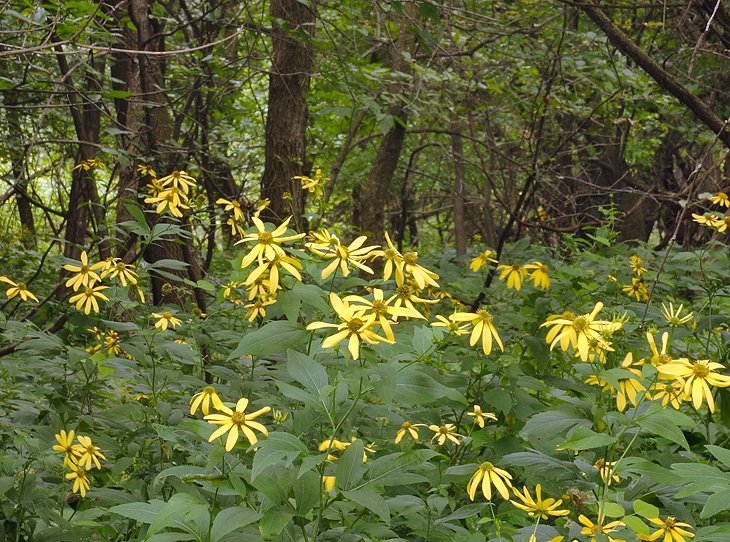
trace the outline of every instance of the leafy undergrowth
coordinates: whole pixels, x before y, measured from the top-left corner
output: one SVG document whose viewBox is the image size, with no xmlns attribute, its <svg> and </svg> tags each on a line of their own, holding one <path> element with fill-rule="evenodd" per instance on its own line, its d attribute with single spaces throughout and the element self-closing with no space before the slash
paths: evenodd
<svg viewBox="0 0 730 542">
<path fill-rule="evenodd" d="M 0 315 L 1 342 L 0 456 L 1 537 L 6 540 L 136 540 L 165 541 L 303 540 L 558 541 L 621 540 L 730 541 L 730 478 L 728 366 L 730 298 L 728 248 L 718 243 L 696 251 L 671 251 L 658 275 L 665 254 L 614 245 L 606 232 L 571 239 L 561 254 L 522 242 L 507 248 L 498 264 L 484 247 L 475 246 L 471 263 L 370 246 L 364 239 L 342 240 L 323 231 L 304 240 L 284 224 L 256 223 L 246 231 L 229 267 L 198 283 L 211 298 L 205 314 L 189 303 L 158 308 L 141 302 L 135 269 L 119 262 L 54 261 L 75 279 L 65 300 L 47 302 L 40 312 L 70 310 L 69 322 L 53 334 L 34 326 L 33 300 L 21 280 L 23 262 L 4 262 L 9 301 Z M 169 277 L 168 293 L 184 292 L 192 286 L 159 269 Z M 484 303 L 470 307 L 484 290 Z M 483 284 L 499 264 L 487 290 Z"/>
</svg>

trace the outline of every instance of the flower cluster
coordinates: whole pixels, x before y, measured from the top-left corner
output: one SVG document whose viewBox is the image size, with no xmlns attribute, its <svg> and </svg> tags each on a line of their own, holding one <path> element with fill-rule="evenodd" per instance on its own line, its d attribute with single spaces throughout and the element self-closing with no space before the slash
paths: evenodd
<svg viewBox="0 0 730 542">
<path fill-rule="evenodd" d="M 58 444 L 53 445 L 53 451 L 64 453 L 63 464 L 70 472 L 65 473 L 65 478 L 73 481 L 72 491 L 80 493 L 83 498 L 90 488 L 90 482 L 86 472 L 94 467 L 101 469 L 100 459 L 106 459 L 101 450 L 93 444 L 91 438 L 81 435 L 75 436 L 75 430 L 68 431 L 62 430 L 54 436 Z"/>
<path fill-rule="evenodd" d="M 83 250 L 80 256 L 80 261 L 64 265 L 63 269 L 71 273 L 64 286 L 72 289 L 76 293 L 69 298 L 69 303 L 74 304 L 78 310 L 83 310 L 86 315 L 99 312 L 99 301 L 109 301 L 108 297 L 102 292 L 109 287 L 100 284 L 103 279 L 108 278 L 113 279 L 123 286 L 128 287 L 136 292 L 142 302 L 144 302 L 144 295 L 137 284 L 137 276 L 133 265 L 124 263 L 121 259 L 112 257 L 100 262 L 90 263 L 87 252 Z"/>
<path fill-rule="evenodd" d="M 5 276 L 0 276 L 0 281 L 11 286 L 5 292 L 8 299 L 12 299 L 17 296 L 24 301 L 31 299 L 38 303 L 38 298 L 29 290 L 24 282 L 16 282 Z"/>
<path fill-rule="evenodd" d="M 147 166 L 140 165 L 138 168 L 141 173 L 149 178 L 147 188 L 149 196 L 143 200 L 146 204 L 156 205 L 156 214 L 162 214 L 166 210 L 175 217 L 181 218 L 183 215 L 182 210 L 190 209 L 190 191 L 196 184 L 196 180 L 185 171 L 176 170 L 164 177 L 158 179 L 155 171 Z"/>
<path fill-rule="evenodd" d="M 200 392 L 194 395 L 191 401 L 190 415 L 194 415 L 200 407 L 205 419 L 208 423 L 219 426 L 210 436 L 208 441 L 212 442 L 219 437 L 228 433 L 225 443 L 225 449 L 228 453 L 238 443 L 239 432 L 243 434 L 252 446 L 259 442 L 254 430 L 268 436 L 268 430 L 264 425 L 253 420 L 260 416 L 271 411 L 271 407 L 267 406 L 250 413 L 245 413 L 249 403 L 249 399 L 240 397 L 233 410 L 221 400 L 213 386 L 208 386 Z M 210 414 L 211 405 L 219 412 Z"/>
<path fill-rule="evenodd" d="M 717 212 L 706 212 L 702 214 L 693 213 L 692 216 L 694 221 L 706 227 L 717 231 L 721 233 L 727 231 L 730 226 L 730 215 Z M 710 199 L 710 202 L 720 207 L 730 208 L 730 198 L 726 193 L 721 191 L 713 195 Z"/>
</svg>

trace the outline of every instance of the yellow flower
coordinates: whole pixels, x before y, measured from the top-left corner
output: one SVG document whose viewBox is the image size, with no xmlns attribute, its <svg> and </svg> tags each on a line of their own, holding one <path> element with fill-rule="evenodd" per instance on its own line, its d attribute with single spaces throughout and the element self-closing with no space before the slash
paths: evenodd
<svg viewBox="0 0 730 542">
<path fill-rule="evenodd" d="M 89 286 L 96 282 L 101 282 L 101 277 L 95 271 L 105 268 L 105 262 L 98 262 L 92 265 L 89 265 L 87 252 L 83 251 L 80 256 L 80 265 L 64 264 L 63 269 L 76 274 L 69 278 L 65 284 L 66 287 L 70 287 L 75 291 L 84 286 Z"/>
<path fill-rule="evenodd" d="M 245 305 L 245 308 L 249 309 L 248 314 L 247 312 L 246 317 L 249 322 L 253 322 L 257 317 L 266 317 L 266 312 L 265 307 L 272 305 L 277 301 L 273 298 L 265 299 L 261 298 L 256 301 L 252 303 Z"/>
<path fill-rule="evenodd" d="M 467 412 L 468 416 L 474 417 L 474 421 L 480 428 L 484 428 L 485 424 L 485 419 L 497 421 L 497 416 L 492 413 L 482 411 L 481 406 L 479 405 L 474 405 L 472 412 Z"/>
<path fill-rule="evenodd" d="M 685 538 L 693 538 L 695 535 L 686 529 L 693 529 L 689 524 L 676 521 L 675 517 L 671 516 L 662 521 L 659 517 L 648 520 L 661 528 L 649 535 L 643 534 L 638 535 L 641 540 L 650 541 L 655 541 L 663 537 L 665 542 L 686 542 Z"/>
<path fill-rule="evenodd" d="M 435 273 L 418 264 L 418 252 L 410 251 L 402 254 L 402 266 L 395 268 L 395 277 L 397 286 L 402 286 L 405 282 L 407 276 L 413 279 L 420 289 L 425 288 L 426 284 L 435 287 L 439 286 L 436 280 L 440 277 Z"/>
<path fill-rule="evenodd" d="M 493 337 L 502 352 L 504 349 L 503 344 L 496 329 L 493 324 L 493 316 L 484 308 L 480 308 L 476 313 L 458 312 L 451 315 L 450 319 L 455 322 L 469 322 L 473 327 L 470 337 L 470 346 L 473 346 L 481 339 L 482 348 L 485 355 L 489 355 L 492 349 Z"/>
<path fill-rule="evenodd" d="M 581 534 L 591 536 L 590 542 L 596 542 L 596 535 L 607 535 L 616 530 L 616 528 L 624 525 L 623 521 L 613 521 L 603 525 L 603 518 L 599 518 L 598 522 L 595 524 L 589 520 L 586 516 L 581 514 L 578 519 L 582 525 Z M 623 539 L 616 539 L 608 536 L 608 542 L 623 542 Z"/>
<path fill-rule="evenodd" d="M 620 388 L 617 392 L 616 400 L 618 409 L 621 413 L 625 410 L 627 403 L 627 398 L 634 406 L 638 405 L 637 397 L 639 393 L 646 390 L 645 386 L 640 381 L 642 374 L 640 370 L 633 367 L 633 354 L 629 352 L 622 363 L 621 368 L 632 373 L 636 377 L 622 378 L 618 380 Z"/>
<path fill-rule="evenodd" d="M 672 303 L 670 302 L 668 307 L 662 302 L 662 315 L 666 320 L 670 326 L 675 327 L 688 323 L 693 319 L 693 311 L 686 315 L 681 315 L 683 308 L 683 304 L 680 304 L 678 308 L 675 309 Z"/>
<path fill-rule="evenodd" d="M 352 443 L 348 442 L 339 441 L 333 437 L 323 440 L 318 446 L 318 451 L 324 452 L 335 451 L 343 451 Z"/>
<path fill-rule="evenodd" d="M 256 242 L 256 244 L 244 258 L 241 263 L 241 268 L 244 268 L 251 264 L 254 260 L 258 260 L 260 266 L 264 262 L 264 258 L 269 261 L 274 260 L 277 254 L 283 257 L 287 255 L 284 250 L 280 245 L 281 243 L 301 239 L 305 234 L 285 235 L 289 223 L 292 217 L 288 217 L 282 224 L 270 232 L 266 228 L 263 222 L 257 217 L 252 217 L 252 220 L 258 232 L 246 235 L 235 244 Z"/>
<path fill-rule="evenodd" d="M 508 264 L 503 264 L 496 267 L 499 272 L 500 270 L 499 280 L 506 280 L 508 289 L 514 289 L 518 291 L 521 289 L 523 279 L 528 273 L 528 269 L 524 266 L 517 264 L 506 265 Z"/>
<path fill-rule="evenodd" d="M 223 404 L 215 389 L 211 386 L 207 386 L 203 390 L 192 397 L 191 402 L 190 414 L 194 415 L 199 407 L 200 407 L 204 415 L 209 415 L 211 402 L 215 409 L 222 410 Z"/>
<path fill-rule="evenodd" d="M 270 294 L 274 294 L 279 288 L 280 267 L 301 282 L 302 278 L 298 270 L 302 267 L 300 262 L 294 258 L 286 255 L 282 256 L 277 253 L 274 259 L 265 261 L 259 264 L 256 269 L 250 272 L 244 283 L 247 286 L 255 282 L 263 273 L 269 273 L 266 282 Z"/>
<path fill-rule="evenodd" d="M 718 217 L 714 214 L 710 212 L 707 212 L 701 215 L 694 213 L 692 215 L 694 221 L 702 225 L 710 227 L 715 227 Z"/>
<path fill-rule="evenodd" d="M 489 462 L 483 462 L 471 478 L 467 486 L 467 492 L 472 502 L 475 498 L 476 492 L 480 485 L 483 494 L 487 500 L 492 501 L 492 484 L 504 500 L 509 500 L 509 488 L 513 488 L 511 481 L 512 477 L 507 471 L 498 468 Z"/>
<path fill-rule="evenodd" d="M 408 309 L 412 311 L 418 312 L 413 303 L 434 304 L 438 303 L 438 300 L 432 300 L 418 297 L 417 292 L 414 285 L 405 284 L 397 287 L 393 296 L 395 299 L 393 304 L 396 307 L 404 306 Z"/>
<path fill-rule="evenodd" d="M 716 228 L 718 232 L 724 232 L 730 228 L 730 215 L 727 215 L 722 218 L 719 218 L 715 223 L 715 228 Z"/>
<path fill-rule="evenodd" d="M 261 212 L 268 208 L 271 202 L 269 198 L 263 198 L 265 199 L 259 201 L 257 205 L 254 213 L 253 216 L 257 218 L 260 216 Z"/>
<path fill-rule="evenodd" d="M 329 265 L 322 270 L 320 278 L 325 279 L 334 272 L 339 267 L 345 277 L 349 276 L 350 272 L 348 264 L 372 274 L 373 270 L 361 262 L 378 255 L 378 245 L 362 246 L 368 238 L 365 236 L 360 236 L 347 246 L 340 243 L 332 244 L 325 245 L 322 243 L 306 243 L 306 247 L 312 252 L 317 255 L 324 258 L 333 260 Z M 337 238 L 333 236 L 329 236 L 330 241 Z"/>
<path fill-rule="evenodd" d="M 630 262 L 630 266 L 632 270 L 636 275 L 640 277 L 643 273 L 647 271 L 647 269 L 643 267 L 643 263 L 641 257 L 638 255 L 633 255 L 629 258 Z"/>
<path fill-rule="evenodd" d="M 93 168 L 97 168 L 104 169 L 104 163 L 97 159 L 88 159 L 80 162 L 74 166 L 73 170 L 79 170 L 88 171 Z"/>
<path fill-rule="evenodd" d="M 387 247 L 383 249 L 382 255 L 385 260 L 383 272 L 383 279 L 388 280 L 393 272 L 397 271 L 402 273 L 403 261 L 403 256 L 395 247 L 388 233 L 384 232 Z"/>
<path fill-rule="evenodd" d="M 717 369 L 724 369 L 722 364 L 705 360 L 697 360 L 693 363 L 684 357 L 658 367 L 661 376 L 668 375 L 681 378 L 685 380 L 684 392 L 687 397 L 691 397 L 693 405 L 696 409 L 700 408 L 704 398 L 707 402 L 710 412 L 714 412 L 714 403 L 713 394 L 709 386 L 722 387 L 730 387 L 730 376 L 717 373 Z"/>
<path fill-rule="evenodd" d="M 413 318 L 424 318 L 418 311 L 404 307 L 393 306 L 389 304 L 395 300 L 395 296 L 390 297 L 388 300 L 384 300 L 383 291 L 375 287 L 372 292 L 373 296 L 373 302 L 360 296 L 355 295 L 345 296 L 344 301 L 351 304 L 351 308 L 357 312 L 361 312 L 361 318 L 367 321 L 371 321 L 381 326 L 387 338 L 391 341 L 396 341 L 391 326 L 396 321 L 398 317 Z M 388 317 L 393 317 L 393 321 Z"/>
<path fill-rule="evenodd" d="M 144 202 L 150 204 L 156 204 L 156 214 L 162 214 L 167 208 L 173 216 L 180 218 L 184 215 L 180 209 L 190 209 L 187 195 L 179 188 L 173 186 L 161 191 L 155 196 L 145 198 Z"/>
<path fill-rule="evenodd" d="M 635 297 L 637 301 L 644 301 L 648 300 L 649 296 L 648 288 L 644 280 L 640 278 L 631 278 L 631 285 L 626 285 L 622 287 L 622 291 L 630 297 Z"/>
<path fill-rule="evenodd" d="M 547 338 L 552 350 L 558 343 L 564 351 L 568 345 L 577 350 L 581 359 L 587 361 L 593 339 L 603 348 L 611 347 L 599 333 L 616 331 L 622 327 L 622 323 L 594 319 L 604 306 L 602 302 L 598 302 L 591 313 L 573 317 L 571 312 L 569 318 L 564 314 L 557 317 L 551 316 L 539 327 L 552 326 L 560 326 L 559 332 L 549 332 Z"/>
<path fill-rule="evenodd" d="M 81 467 L 77 466 L 73 466 L 71 471 L 65 475 L 65 478 L 69 480 L 74 480 L 72 491 L 80 493 L 83 498 L 89 489 L 90 483 L 87 477 L 85 471 Z"/>
<path fill-rule="evenodd" d="M 38 302 L 38 298 L 31 292 L 28 289 L 25 283 L 21 282 L 17 283 L 4 276 L 0 276 L 0 281 L 10 285 L 10 287 L 6 291 L 6 295 L 8 299 L 12 299 L 18 295 L 23 301 L 27 301 L 29 298 L 37 302 Z"/>
<path fill-rule="evenodd" d="M 414 441 L 419 441 L 419 432 L 418 428 L 426 425 L 424 424 L 413 424 L 407 421 L 401 425 L 396 434 L 395 444 L 398 444 L 407 433 Z"/>
<path fill-rule="evenodd" d="M 330 180 L 323 177 L 321 169 L 316 169 L 313 179 L 307 176 L 294 176 L 293 179 L 298 180 L 301 184 L 302 189 L 314 193 L 318 195 L 322 194 L 323 188 L 323 184 Z"/>
<path fill-rule="evenodd" d="M 469 267 L 471 271 L 476 272 L 490 263 L 498 263 L 498 261 L 492 257 L 497 253 L 492 250 L 488 249 L 483 252 L 479 254 L 470 261 Z"/>
<path fill-rule="evenodd" d="M 457 336 L 463 335 L 469 332 L 469 324 L 464 322 L 454 322 L 440 315 L 436 316 L 437 321 L 431 323 L 431 326 L 436 327 L 443 327 L 448 329 L 452 333 Z"/>
<path fill-rule="evenodd" d="M 145 176 L 149 176 L 153 178 L 157 177 L 156 171 L 151 167 L 147 165 L 143 164 L 139 164 L 137 167 L 138 172 L 142 175 Z"/>
<path fill-rule="evenodd" d="M 168 326 L 170 326 L 174 329 L 182 323 L 180 319 L 176 318 L 171 312 L 167 311 L 161 313 L 152 313 L 151 317 L 158 319 L 154 326 L 156 328 L 163 330 L 167 330 Z"/>
<path fill-rule="evenodd" d="M 65 454 L 63 462 L 64 466 L 67 466 L 72 469 L 77 466 L 76 464 L 74 448 L 73 442 L 75 433 L 74 430 L 69 431 L 67 434 L 65 430 L 61 430 L 59 433 L 54 435 L 55 439 L 59 444 L 53 445 L 52 449 L 58 452 L 62 452 Z"/>
<path fill-rule="evenodd" d="M 724 192 L 718 192 L 711 197 L 711 202 L 714 204 L 730 208 L 730 197 Z"/>
<path fill-rule="evenodd" d="M 168 175 L 159 179 L 159 182 L 164 186 L 170 186 L 181 191 L 187 195 L 191 187 L 195 186 L 196 180 L 185 171 L 183 170 L 176 170 Z"/>
<path fill-rule="evenodd" d="M 547 520 L 551 516 L 564 516 L 569 514 L 569 510 L 561 510 L 557 508 L 563 503 L 561 499 L 556 500 L 552 498 L 542 499 L 541 490 L 541 484 L 537 484 L 535 488 L 536 499 L 533 499 L 527 488 L 523 486 L 523 493 L 521 493 L 515 488 L 513 488 L 514 493 L 521 502 L 513 500 L 510 501 L 514 506 L 527 512 L 529 517 L 538 517 L 543 520 Z"/>
<path fill-rule="evenodd" d="M 84 313 L 88 315 L 91 312 L 92 308 L 94 312 L 99 312 L 99 305 L 97 300 L 100 299 L 104 301 L 108 301 L 108 299 L 101 291 L 108 288 L 107 286 L 95 286 L 91 282 L 90 285 L 86 286 L 83 291 L 76 295 L 69 298 L 69 303 L 76 304 L 76 309 L 81 310 L 84 306 Z"/>
<path fill-rule="evenodd" d="M 617 462 L 606 461 L 605 459 L 601 458 L 593 465 L 598 471 L 601 478 L 604 481 L 605 485 L 609 485 L 613 482 L 620 483 L 620 477 L 615 474 L 615 467 Z"/>
<path fill-rule="evenodd" d="M 322 477 L 322 483 L 324 491 L 328 493 L 332 491 L 334 489 L 336 481 L 336 476 L 326 475 Z"/>
<path fill-rule="evenodd" d="M 363 320 L 362 311 L 357 310 L 341 299 L 336 294 L 330 293 L 330 302 L 342 323 L 338 324 L 322 322 L 313 322 L 307 326 L 306 330 L 315 330 L 325 328 L 336 328 L 338 332 L 322 340 L 322 348 L 332 348 L 348 337 L 348 349 L 354 360 L 359 358 L 360 343 L 365 342 L 372 345 L 382 341 L 393 345 L 393 340 L 378 335 L 369 329 L 374 324 L 373 320 Z"/>
<path fill-rule="evenodd" d="M 243 222 L 245 218 L 240 202 L 237 200 L 228 200 L 224 198 L 218 198 L 215 204 L 224 205 L 224 211 L 232 213 L 232 217 L 235 222 Z M 235 234 L 235 231 L 231 232 Z"/>
<path fill-rule="evenodd" d="M 126 287 L 128 282 L 133 285 L 136 285 L 138 281 L 137 275 L 135 271 L 133 271 L 134 265 L 124 263 L 120 258 L 112 258 L 106 262 L 106 268 L 102 271 L 101 276 L 102 279 L 107 276 L 111 276 L 111 278 L 118 278 L 122 286 Z"/>
<path fill-rule="evenodd" d="M 661 337 L 661 350 L 658 349 L 652 333 L 647 331 L 646 336 L 652 356 L 648 361 L 655 367 L 672 361 L 671 357 L 667 352 L 669 337 L 669 333 L 664 332 Z"/>
<path fill-rule="evenodd" d="M 106 347 L 107 353 L 114 355 L 120 355 L 123 351 L 119 343 L 119 335 L 116 331 L 112 330 L 107 330 L 104 339 L 104 344 Z"/>
<path fill-rule="evenodd" d="M 271 282 L 268 271 L 260 274 L 251 282 L 247 286 L 248 300 L 252 301 L 256 298 L 262 298 L 275 297 L 277 291 L 282 288 L 278 282 L 275 284 Z"/>
<path fill-rule="evenodd" d="M 544 323 L 539 327 L 552 326 L 549 330 L 546 337 L 546 343 L 552 343 L 560 335 L 559 343 L 562 350 L 567 352 L 571 345 L 571 333 L 562 333 L 569 330 L 578 316 L 574 312 L 566 311 L 559 315 L 549 315 Z M 557 322 L 558 319 L 562 322 Z"/>
<path fill-rule="evenodd" d="M 210 423 L 221 426 L 213 432 L 209 438 L 209 443 L 228 432 L 225 447 L 226 451 L 230 451 L 235 445 L 238 440 L 239 430 L 243 433 L 252 446 L 258 442 L 256 434 L 252 431 L 254 429 L 268 436 L 268 431 L 266 427 L 257 422 L 253 421 L 257 417 L 270 411 L 272 407 L 266 406 L 250 414 L 246 414 L 245 411 L 249 403 L 248 398 L 240 398 L 236 404 L 235 411 L 222 404 L 220 410 L 224 414 L 213 414 L 207 415 L 203 418 Z"/>
<path fill-rule="evenodd" d="M 676 379 L 670 382 L 656 382 L 650 389 L 648 397 L 651 400 L 661 400 L 662 407 L 665 407 L 669 404 L 678 411 L 683 401 L 688 400 L 688 396 L 684 393 L 685 380 L 677 376 Z"/>
<path fill-rule="evenodd" d="M 533 287 L 544 290 L 549 288 L 550 284 L 549 270 L 548 266 L 538 261 L 536 261 L 523 267 L 527 270 L 532 271 L 529 276 L 529 279 L 533 281 Z"/>
<path fill-rule="evenodd" d="M 223 290 L 223 297 L 227 299 L 231 296 L 231 294 L 235 289 L 241 285 L 242 284 L 237 282 L 231 281 L 230 281 L 224 285 Z"/>
<path fill-rule="evenodd" d="M 91 469 L 92 461 L 98 469 L 101 469 L 101 465 L 98 459 L 106 459 L 106 458 L 98 447 L 92 444 L 91 438 L 80 435 L 76 438 L 79 444 L 73 446 L 73 450 L 76 455 L 79 456 L 78 463 L 79 467 L 83 467 L 87 470 Z"/>
<path fill-rule="evenodd" d="M 440 426 L 433 424 L 427 428 L 435 433 L 431 440 L 431 443 L 438 438 L 438 444 L 442 445 L 448 440 L 458 445 L 461 443 L 458 438 L 460 435 L 455 432 L 455 424 L 448 423 Z"/>
</svg>

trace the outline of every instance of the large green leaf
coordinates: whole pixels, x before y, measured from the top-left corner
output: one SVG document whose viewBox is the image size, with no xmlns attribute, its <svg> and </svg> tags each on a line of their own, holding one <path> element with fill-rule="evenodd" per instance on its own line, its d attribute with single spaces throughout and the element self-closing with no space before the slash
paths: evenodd
<svg viewBox="0 0 730 542">
<path fill-rule="evenodd" d="M 155 519 L 160 511 L 166 504 L 164 501 L 154 499 L 148 502 L 138 502 L 118 505 L 108 508 L 110 512 L 147 524 L 151 524 Z"/>
<path fill-rule="evenodd" d="M 175 493 L 159 512 L 151 523 L 146 536 L 150 536 L 170 526 L 182 526 L 188 516 L 202 512 L 206 512 L 210 504 L 193 495 L 186 493 Z"/>
<path fill-rule="evenodd" d="M 586 427 L 579 426 L 570 432 L 568 438 L 557 447 L 561 450 L 584 450 L 608 446 L 616 442 L 616 437 L 602 433 L 597 433 Z"/>
<path fill-rule="evenodd" d="M 425 367 L 415 364 L 397 371 L 395 376 L 396 380 L 394 397 L 400 403 L 406 405 L 425 405 L 438 401 L 442 401 L 446 398 L 459 403 L 465 404 L 466 400 L 462 394 L 456 389 L 443 385 L 427 374 Z"/>
<path fill-rule="evenodd" d="M 351 443 L 346 449 L 337 462 L 336 479 L 336 485 L 339 490 L 348 490 L 353 489 L 358 482 L 362 479 L 365 468 L 363 462 L 364 444 L 362 440 L 358 439 Z"/>
<path fill-rule="evenodd" d="M 277 353 L 284 353 L 288 349 L 307 344 L 310 335 L 300 324 L 286 320 L 270 321 L 262 327 L 249 332 L 243 337 L 232 353 L 228 357 L 228 361 L 245 356 L 265 356 Z"/>
<path fill-rule="evenodd" d="M 223 510 L 216 515 L 210 533 L 210 542 L 217 542 L 226 535 L 236 530 L 246 526 L 260 519 L 261 514 L 246 508 L 234 506 Z"/>
<path fill-rule="evenodd" d="M 328 377 L 324 367 L 305 354 L 290 349 L 287 353 L 287 371 L 294 379 L 314 394 L 321 397 L 323 388 L 328 384 Z"/>
<path fill-rule="evenodd" d="M 348 499 L 369 510 L 374 513 L 388 525 L 390 522 L 390 510 L 384 498 L 377 492 L 365 489 L 343 491 L 343 496 Z"/>
<path fill-rule="evenodd" d="M 689 445 L 682 431 L 676 422 L 672 414 L 675 411 L 670 410 L 655 410 L 647 414 L 636 419 L 637 424 L 643 429 L 649 432 L 663 437 L 675 443 L 680 445 L 689 451 Z"/>
</svg>

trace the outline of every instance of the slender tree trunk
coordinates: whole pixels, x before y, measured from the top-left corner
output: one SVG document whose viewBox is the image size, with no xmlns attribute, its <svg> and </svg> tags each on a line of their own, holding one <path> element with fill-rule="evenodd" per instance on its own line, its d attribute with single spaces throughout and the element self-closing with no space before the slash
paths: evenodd
<svg viewBox="0 0 730 542">
<path fill-rule="evenodd" d="M 384 227 L 385 211 L 388 205 L 394 174 L 404 145 L 407 120 L 406 102 L 400 98 L 388 107 L 387 113 L 393 120 L 393 125 L 383 137 L 378 148 L 369 176 L 359 191 L 358 227 L 363 234 L 370 236 L 373 241 L 382 242 L 384 235 Z M 413 52 L 415 45 L 415 36 L 408 27 L 415 13 L 415 5 L 409 3 L 405 5 L 400 31 L 392 52 L 391 68 L 393 72 L 409 73 L 410 69 L 406 56 Z M 405 91 L 405 85 L 398 83 L 391 86 L 391 94 L 402 95 Z"/>
<path fill-rule="evenodd" d="M 452 125 L 451 145 L 454 162 L 454 235 L 457 258 L 466 256 L 467 238 L 465 220 L 464 172 L 464 167 L 463 144 L 458 125 Z"/>
<path fill-rule="evenodd" d="M 266 127 L 265 163 L 261 187 L 262 198 L 268 198 L 271 203 L 264 215 L 268 220 L 279 221 L 292 213 L 301 228 L 300 219 L 304 205 L 304 194 L 298 182 L 293 180 L 294 176 L 307 174 L 309 169 L 306 158 L 306 131 L 308 119 L 307 97 L 313 65 L 313 54 L 310 38 L 314 31 L 315 17 L 313 9 L 299 0 L 271 0 L 270 13 L 273 21 L 272 34 L 272 52 Z M 291 195 L 290 199 L 284 197 L 287 192 Z"/>
<path fill-rule="evenodd" d="M 8 142 L 15 200 L 21 225 L 24 231 L 22 238 L 24 244 L 29 247 L 34 245 L 36 232 L 31 203 L 27 197 L 27 178 L 25 172 L 25 155 L 23 137 L 22 119 L 20 105 L 15 92 L 7 90 L 4 94 L 4 99 L 8 131 Z"/>
</svg>

